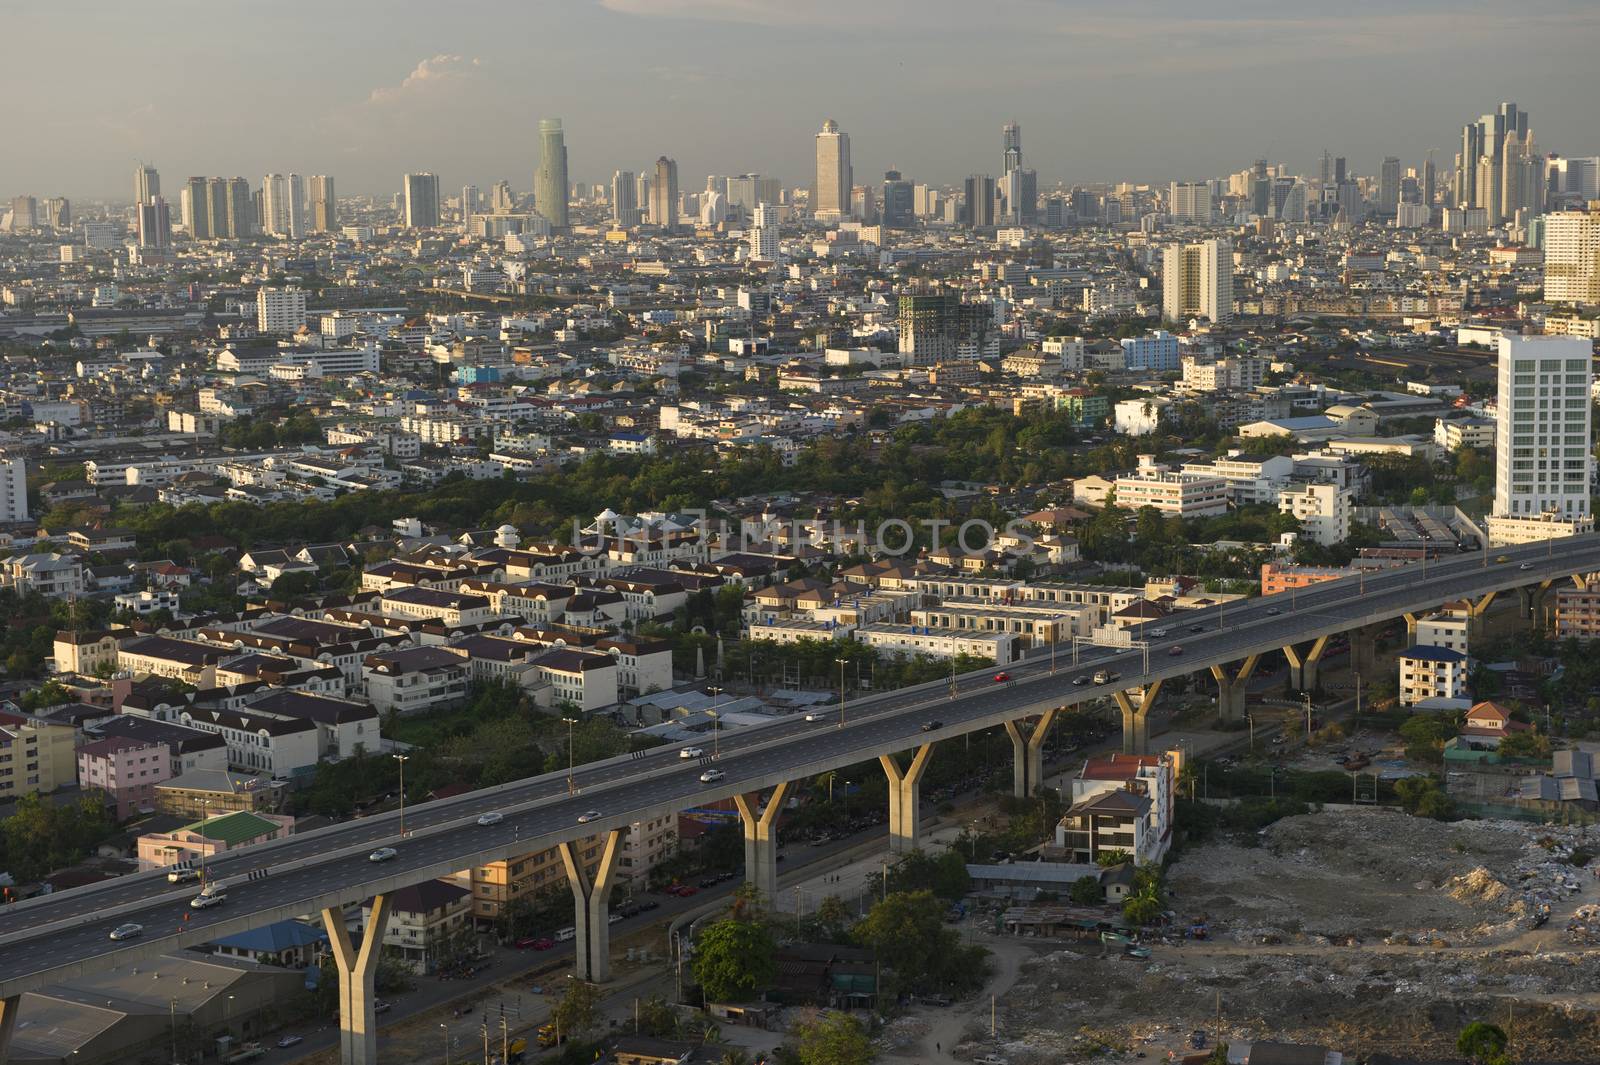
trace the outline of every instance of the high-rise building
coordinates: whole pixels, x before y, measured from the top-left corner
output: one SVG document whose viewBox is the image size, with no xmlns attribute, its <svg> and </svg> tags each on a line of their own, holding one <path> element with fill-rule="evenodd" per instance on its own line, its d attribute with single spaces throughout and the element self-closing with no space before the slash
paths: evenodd
<svg viewBox="0 0 1600 1065">
<path fill-rule="evenodd" d="M 1353 226 L 1358 225 L 1366 218 L 1366 202 L 1363 197 L 1358 182 L 1351 180 L 1345 180 L 1336 185 L 1336 204 L 1338 213 L 1346 224 Z"/>
<path fill-rule="evenodd" d="M 851 217 L 867 225 L 876 225 L 878 221 L 878 211 L 875 192 L 872 186 L 854 186 L 851 191 Z"/>
<path fill-rule="evenodd" d="M 70 200 L 64 197 L 50 197 L 45 202 L 45 216 L 44 221 L 53 228 L 59 231 L 66 231 L 72 229 L 72 217 Z"/>
<path fill-rule="evenodd" d="M 1167 247 L 1163 254 L 1163 318 L 1173 322 L 1184 322 L 1192 318 L 1205 318 L 1218 325 L 1233 319 L 1233 264 L 1231 243 L 1223 240 L 1209 240 L 1204 242 Z"/>
<path fill-rule="evenodd" d="M 973 175 L 966 179 L 964 186 L 964 200 L 961 216 L 962 224 L 972 228 L 994 227 L 995 221 L 995 180 L 989 175 Z"/>
<path fill-rule="evenodd" d="M 1419 184 L 1421 196 L 1420 202 L 1425 205 L 1432 205 L 1435 201 L 1437 175 L 1431 149 L 1427 155 L 1419 179 Z"/>
<path fill-rule="evenodd" d="M 898 315 L 899 334 L 898 349 L 911 365 L 930 365 L 942 360 L 955 358 L 976 359 L 992 354 L 999 349 L 992 310 L 987 304 L 966 304 L 956 292 L 917 293 L 899 296 Z"/>
<path fill-rule="evenodd" d="M 306 294 L 304 290 L 294 287 L 283 288 L 263 287 L 258 290 L 258 314 L 257 329 L 263 333 L 292 335 L 306 325 Z"/>
<path fill-rule="evenodd" d="M 848 216 L 850 209 L 849 199 L 853 183 L 849 138 L 847 134 L 840 131 L 838 124 L 831 118 L 825 121 L 815 140 L 815 178 L 811 198 L 812 215 L 820 221 L 837 222 Z"/>
<path fill-rule="evenodd" d="M 778 263 L 781 254 L 780 233 L 778 220 L 779 210 L 775 205 L 757 204 L 753 212 L 754 220 L 749 235 L 749 257 L 753 262 Z"/>
<path fill-rule="evenodd" d="M 639 224 L 639 209 L 636 176 L 631 170 L 616 170 L 613 175 L 611 186 L 612 221 L 622 227 L 631 227 Z"/>
<path fill-rule="evenodd" d="M 655 175 L 650 194 L 652 224 L 668 229 L 675 229 L 678 223 L 678 175 L 676 162 L 663 155 L 655 163 Z"/>
<path fill-rule="evenodd" d="M 1320 173 L 1320 185 L 1326 187 L 1331 184 L 1332 176 L 1332 160 L 1329 152 L 1325 149 L 1322 154 L 1321 158 Z"/>
<path fill-rule="evenodd" d="M 1591 415 L 1590 386 L 1593 378 L 1591 342 L 1584 337 L 1532 336 L 1502 332 L 1499 342 L 1496 436 L 1496 495 L 1489 531 L 1492 543 L 1524 542 L 1584 530 L 1590 525 Z M 1560 528 L 1543 527 L 1544 523 L 1562 523 Z"/>
<path fill-rule="evenodd" d="M 8 523 L 26 521 L 29 517 L 26 477 L 26 462 L 23 457 L 0 452 L 0 522 Z"/>
<path fill-rule="evenodd" d="M 1271 194 L 1271 180 L 1268 174 L 1268 168 L 1266 159 L 1257 159 L 1249 172 L 1248 185 L 1248 193 L 1251 212 L 1262 218 L 1268 217 L 1270 212 Z"/>
<path fill-rule="evenodd" d="M 272 235 L 297 239 L 304 235 L 306 212 L 305 188 L 303 178 L 297 174 L 269 174 L 262 181 L 262 230 Z"/>
<path fill-rule="evenodd" d="M 568 161 L 561 119 L 541 119 L 539 123 L 541 158 L 535 177 L 535 207 L 550 223 L 553 228 L 559 230 L 567 228 L 569 224 L 568 183 Z"/>
<path fill-rule="evenodd" d="M 503 180 L 496 183 L 492 188 L 491 209 L 494 213 L 511 213 L 515 208 L 515 197 L 508 182 Z"/>
<path fill-rule="evenodd" d="M 404 205 L 404 224 L 409 228 L 419 229 L 434 228 L 440 224 L 439 187 L 437 176 L 430 172 L 405 174 L 403 183 Z"/>
<path fill-rule="evenodd" d="M 253 236 L 259 231 L 258 214 L 255 196 L 247 178 L 237 176 L 226 181 L 225 204 L 224 214 L 227 220 L 227 236 L 234 239 L 243 239 Z M 215 191 L 213 191 L 213 234 L 217 232 L 216 228 L 218 215 L 215 209 Z M 215 179 L 217 184 L 222 184 L 222 179 Z"/>
<path fill-rule="evenodd" d="M 167 249 L 170 245 L 171 235 L 171 225 L 169 208 L 165 200 L 158 195 L 151 200 L 138 206 L 138 241 L 140 249 L 153 250 Z"/>
<path fill-rule="evenodd" d="M 1399 158 L 1390 156 L 1383 159 L 1380 169 L 1378 207 L 1379 213 L 1390 218 L 1396 213 L 1400 199 L 1401 167 Z"/>
<path fill-rule="evenodd" d="M 158 171 L 153 167 L 142 164 L 136 167 L 134 178 L 134 202 L 136 206 L 148 203 L 160 195 L 161 191 Z"/>
<path fill-rule="evenodd" d="M 1586 210 L 1554 212 L 1544 217 L 1544 299 L 1549 302 L 1600 306 L 1600 201 L 1591 201 Z"/>
<path fill-rule="evenodd" d="M 326 175 L 312 175 L 309 180 L 309 193 L 311 229 L 316 232 L 337 232 L 339 228 L 334 179 Z"/>
<path fill-rule="evenodd" d="M 186 182 L 181 203 L 183 225 L 191 240 L 203 240 L 212 239 L 212 234 L 209 216 L 208 179 L 200 176 L 191 176 Z"/>
<path fill-rule="evenodd" d="M 209 239 L 225 239 L 236 235 L 232 228 L 229 215 L 229 204 L 230 186 L 227 180 L 220 178 L 210 178 L 205 180 L 205 185 L 201 200 L 195 209 L 198 215 L 203 215 Z"/>
<path fill-rule="evenodd" d="M 1173 218 L 1203 222 L 1211 222 L 1213 209 L 1210 182 L 1172 182 L 1170 194 L 1169 212 Z"/>
<path fill-rule="evenodd" d="M 911 182 L 904 179 L 898 170 L 890 170 L 885 172 L 882 190 L 881 219 L 884 226 L 891 228 L 905 228 L 910 226 L 914 219 L 914 207 L 913 186 Z"/>
<path fill-rule="evenodd" d="M 25 195 L 12 198 L 11 203 L 11 228 L 12 232 L 32 231 L 37 226 L 37 200 L 32 196 Z"/>
<path fill-rule="evenodd" d="M 1334 158 L 1334 184 L 1341 184 L 1347 179 L 1347 164 L 1346 157 L 1340 156 Z"/>
<path fill-rule="evenodd" d="M 1021 169 L 1022 159 L 1020 125 L 1014 122 L 1004 124 L 1002 132 L 1003 148 L 1003 172 L 1008 172 L 1015 169 Z"/>
<path fill-rule="evenodd" d="M 1013 122 L 1005 125 L 1002 130 L 1003 166 L 999 189 L 1004 205 L 1004 220 L 1012 225 L 1032 224 L 1037 221 L 1037 177 L 1034 171 L 1023 168 L 1020 125 Z"/>
</svg>

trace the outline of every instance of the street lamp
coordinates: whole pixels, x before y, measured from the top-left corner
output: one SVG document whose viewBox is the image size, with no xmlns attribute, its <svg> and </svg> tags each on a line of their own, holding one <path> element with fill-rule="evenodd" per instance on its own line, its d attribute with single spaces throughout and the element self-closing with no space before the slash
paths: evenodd
<svg viewBox="0 0 1600 1065">
<path fill-rule="evenodd" d="M 840 657 L 835 659 L 840 669 L 840 680 L 839 684 L 840 696 L 839 710 L 840 710 L 839 728 L 844 729 L 846 721 L 846 700 L 845 677 L 845 667 L 848 661 L 846 658 Z"/>
<path fill-rule="evenodd" d="M 448 1025 L 442 1021 L 439 1026 L 441 1029 L 444 1048 L 444 1065 L 449 1065 L 449 1042 Z"/>
<path fill-rule="evenodd" d="M 1249 727 L 1249 740 L 1250 750 L 1253 756 L 1254 748 L 1254 719 L 1253 714 L 1246 714 Z"/>
<path fill-rule="evenodd" d="M 1306 734 L 1308 745 L 1310 744 L 1312 737 L 1312 722 L 1313 708 L 1310 693 L 1308 692 L 1303 694 L 1306 716 Z"/>
<path fill-rule="evenodd" d="M 200 823 L 200 842 L 199 846 L 200 856 L 200 882 L 203 888 L 206 883 L 205 863 L 208 838 L 205 829 L 205 825 L 209 817 L 208 809 L 212 802 L 211 798 L 200 798 L 199 803 L 202 808 L 202 815 Z"/>
<path fill-rule="evenodd" d="M 714 747 L 714 760 L 720 756 L 719 740 L 720 736 L 720 713 L 717 707 L 718 700 L 724 689 L 717 686 L 711 686 L 707 689 L 713 698 L 713 708 L 705 712 L 712 723 Z"/>
<path fill-rule="evenodd" d="M 404 780 L 404 763 L 409 760 L 410 756 L 404 754 L 396 753 L 391 756 L 399 763 L 399 793 L 400 801 L 399 824 L 399 833 L 402 838 L 406 835 L 405 820 L 405 804 L 406 796 Z"/>
<path fill-rule="evenodd" d="M 569 742 L 569 770 L 567 776 L 567 785 L 569 794 L 576 794 L 574 775 L 575 758 L 574 751 L 574 728 L 577 720 L 569 716 L 562 718 L 568 726 Z"/>
</svg>

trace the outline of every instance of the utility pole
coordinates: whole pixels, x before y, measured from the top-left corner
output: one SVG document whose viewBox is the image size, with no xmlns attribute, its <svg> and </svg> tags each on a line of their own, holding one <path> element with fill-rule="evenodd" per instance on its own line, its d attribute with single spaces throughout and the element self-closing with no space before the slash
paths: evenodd
<svg viewBox="0 0 1600 1065">
<path fill-rule="evenodd" d="M 391 756 L 399 763 L 399 794 L 400 802 L 399 825 L 399 833 L 402 838 L 406 836 L 405 819 L 405 803 L 406 795 L 404 781 L 404 765 L 410 756 L 404 754 L 396 753 Z"/>
</svg>

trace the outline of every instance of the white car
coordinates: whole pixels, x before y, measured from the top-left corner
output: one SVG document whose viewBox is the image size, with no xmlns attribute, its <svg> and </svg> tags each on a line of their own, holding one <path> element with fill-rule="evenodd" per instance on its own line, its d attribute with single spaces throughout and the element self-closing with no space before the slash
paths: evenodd
<svg viewBox="0 0 1600 1065">
<path fill-rule="evenodd" d="M 823 720 L 823 714 L 819 712 L 813 712 L 805 714 L 804 721 L 809 722 L 815 722 Z"/>
<path fill-rule="evenodd" d="M 1166 636 L 1169 634 L 1169 630 L 1165 628 L 1158 628 L 1151 630 L 1150 635 L 1155 638 L 1161 638 Z"/>
<path fill-rule="evenodd" d="M 589 823 L 599 819 L 603 816 L 601 812 L 597 810 L 589 810 L 580 815 L 577 819 L 578 823 L 583 824 Z"/>
<path fill-rule="evenodd" d="M 226 892 L 221 890 L 216 892 L 202 892 L 191 900 L 190 907 L 196 909 L 204 909 L 221 904 L 226 900 Z"/>
<path fill-rule="evenodd" d="M 680 750 L 679 755 L 680 759 L 690 759 L 702 757 L 704 753 L 703 749 L 696 747 L 685 747 Z"/>
<path fill-rule="evenodd" d="M 489 826 L 501 823 L 504 819 L 503 813 L 498 811 L 493 811 L 482 814 L 477 820 L 478 826 Z"/>
<path fill-rule="evenodd" d="M 375 850 L 369 854 L 369 862 L 382 862 L 390 860 L 396 857 L 398 852 L 394 847 L 382 847 Z"/>
<path fill-rule="evenodd" d="M 725 772 L 719 769 L 710 769 L 701 774 L 699 778 L 702 783 L 709 783 L 719 781 L 725 778 Z"/>
<path fill-rule="evenodd" d="M 143 929 L 141 925 L 133 923 L 127 923 L 118 926 L 109 933 L 109 939 L 116 941 L 128 940 L 142 935 Z"/>
</svg>

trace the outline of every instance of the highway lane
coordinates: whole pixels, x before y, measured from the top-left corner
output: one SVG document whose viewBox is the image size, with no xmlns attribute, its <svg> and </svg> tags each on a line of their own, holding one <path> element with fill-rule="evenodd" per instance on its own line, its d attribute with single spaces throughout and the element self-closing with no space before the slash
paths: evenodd
<svg viewBox="0 0 1600 1065">
<path fill-rule="evenodd" d="M 1296 594 L 1292 611 L 1287 595 L 1185 613 L 1160 624 L 1169 635 L 1153 642 L 1148 675 L 1143 675 L 1143 652 L 1105 650 L 1075 666 L 1061 653 L 1052 676 L 1047 655 L 1006 667 L 1016 682 L 996 685 L 992 668 L 959 678 L 957 699 L 952 699 L 946 681 L 849 702 L 843 730 L 832 714 L 817 723 L 791 719 L 770 727 L 736 732 L 722 746 L 720 765 L 730 778 L 716 787 L 699 784 L 700 761 L 678 761 L 675 748 L 576 774 L 581 791 L 568 795 L 564 773 L 541 777 L 494 795 L 475 794 L 407 810 L 408 838 L 397 841 L 394 814 L 356 821 L 323 838 L 301 837 L 301 846 L 314 851 L 392 843 L 401 853 L 391 862 L 369 865 L 360 854 L 235 884 L 226 905 L 203 911 L 188 911 L 181 896 L 163 882 L 133 884 L 93 896 L 92 912 L 70 891 L 31 911 L 7 914 L 0 941 L 0 971 L 26 975 L 66 958 L 98 958 L 128 949 L 105 938 L 110 927 L 127 919 L 146 925 L 146 937 L 193 942 L 210 927 L 337 890 L 353 900 L 380 878 L 415 871 L 420 879 L 446 863 L 498 848 L 507 854 L 529 849 L 538 839 L 582 837 L 577 814 L 594 808 L 606 815 L 600 828 L 626 822 L 635 811 L 666 806 L 684 807 L 749 788 L 750 781 L 863 760 L 878 751 L 957 735 L 1055 705 L 1075 704 L 1148 679 L 1195 671 L 1214 661 L 1232 661 L 1290 638 L 1307 641 L 1320 631 L 1336 631 L 1462 595 L 1600 568 L 1600 537 L 1584 537 L 1557 557 L 1541 545 L 1505 552 L 1513 560 L 1505 565 L 1470 556 L 1429 563 L 1425 582 L 1419 565 L 1317 586 Z M 242 851 L 226 876 L 269 858 L 274 869 L 308 853 L 285 848 Z M 472 826 L 477 813 L 524 802 L 535 805 L 511 812 L 499 826 Z M 1103 666 L 1124 673 L 1122 683 L 1073 685 L 1072 680 Z M 80 926 L 50 933 L 29 930 L 64 917 L 84 917 Z M 125 898 L 150 900 L 128 914 L 100 914 Z M 931 735 L 918 732 L 923 720 L 942 722 Z M 1169 655 L 1173 644 L 1183 645 L 1182 656 Z"/>
</svg>

